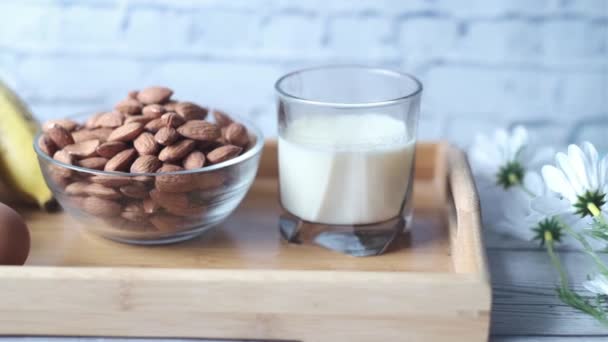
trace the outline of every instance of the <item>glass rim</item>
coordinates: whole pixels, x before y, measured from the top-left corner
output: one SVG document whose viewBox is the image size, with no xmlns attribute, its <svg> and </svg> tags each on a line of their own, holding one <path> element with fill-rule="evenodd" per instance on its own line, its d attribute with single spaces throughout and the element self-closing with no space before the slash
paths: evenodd
<svg viewBox="0 0 608 342">
<path fill-rule="evenodd" d="M 234 121 L 244 124 L 248 130 L 253 131 L 256 141 L 254 145 L 242 155 L 214 165 L 206 166 L 202 168 L 195 169 L 153 173 L 136 173 L 117 171 L 108 171 L 91 169 L 76 165 L 69 164 L 56 160 L 42 151 L 37 143 L 44 132 L 40 129 L 35 136 L 33 146 L 37 156 L 52 164 L 76 171 L 91 174 L 102 176 L 140 177 L 145 176 L 155 177 L 169 175 L 179 175 L 202 174 L 226 168 L 252 158 L 260 153 L 264 144 L 264 136 L 260 128 L 251 121 L 238 116 L 230 115 L 237 120 Z M 88 114 L 82 113 L 65 117 L 65 118 L 74 120 Z"/>
<path fill-rule="evenodd" d="M 341 108 L 362 108 L 387 106 L 400 103 L 419 95 L 423 89 L 423 85 L 416 77 L 411 74 L 391 69 L 352 64 L 339 64 L 335 65 L 329 65 L 312 67 L 300 69 L 290 72 L 280 77 L 275 83 L 274 88 L 278 95 L 291 101 L 312 105 L 323 106 L 327 106 Z M 335 70 L 337 69 L 350 69 L 375 73 L 387 76 L 395 76 L 402 79 L 407 79 L 414 82 L 416 87 L 413 91 L 396 98 L 378 101 L 370 101 L 349 103 L 343 102 L 322 101 L 313 99 L 296 96 L 284 90 L 282 86 L 283 82 L 292 77 L 301 74 L 312 71 L 327 70 Z"/>
</svg>

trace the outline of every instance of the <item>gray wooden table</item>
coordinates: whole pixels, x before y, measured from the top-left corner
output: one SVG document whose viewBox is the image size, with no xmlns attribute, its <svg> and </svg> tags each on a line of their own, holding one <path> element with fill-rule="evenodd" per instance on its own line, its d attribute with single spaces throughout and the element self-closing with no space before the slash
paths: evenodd
<svg viewBox="0 0 608 342">
<path fill-rule="evenodd" d="M 556 274 L 550 263 L 547 254 L 534 243 L 516 240 L 501 236 L 491 232 L 486 232 L 485 239 L 493 286 L 493 304 L 491 334 L 491 341 L 510 342 L 547 342 L 552 341 L 561 342 L 608 341 L 608 328 L 599 324 L 591 318 L 561 303 L 555 296 Z M 581 289 L 580 283 L 593 268 L 588 259 L 580 252 L 572 250 L 560 250 L 560 256 L 571 277 L 572 282 L 576 288 Z M 116 342 L 135 341 L 126 339 L 77 338 L 47 338 L 1 337 L 0 342 L 52 341 L 59 342 L 88 342 L 99 341 Z M 153 340 L 134 340 L 160 342 L 177 340 L 157 339 Z M 604 256 L 608 261 L 608 255 Z"/>
</svg>

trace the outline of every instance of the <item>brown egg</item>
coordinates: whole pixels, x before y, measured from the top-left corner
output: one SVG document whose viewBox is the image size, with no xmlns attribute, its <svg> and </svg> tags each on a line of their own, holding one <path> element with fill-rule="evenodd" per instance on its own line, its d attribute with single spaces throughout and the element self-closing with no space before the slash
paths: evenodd
<svg viewBox="0 0 608 342">
<path fill-rule="evenodd" d="M 29 231 L 23 219 L 16 211 L 2 203 L 0 203 L 0 265 L 23 265 L 25 262 L 28 256 L 30 248 L 30 236 Z"/>
</svg>

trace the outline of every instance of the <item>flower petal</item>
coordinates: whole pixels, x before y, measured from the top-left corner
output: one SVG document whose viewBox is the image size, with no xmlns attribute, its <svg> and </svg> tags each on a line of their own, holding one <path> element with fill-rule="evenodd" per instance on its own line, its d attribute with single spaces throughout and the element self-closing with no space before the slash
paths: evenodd
<svg viewBox="0 0 608 342">
<path fill-rule="evenodd" d="M 598 153 L 594 145 L 587 141 L 582 143 L 583 151 L 588 160 L 589 165 L 588 166 L 587 172 L 589 183 L 591 189 L 597 189 L 601 186 L 599 176 L 599 168 L 598 170 L 599 158 Z"/>
<path fill-rule="evenodd" d="M 525 148 L 528 140 L 528 134 L 526 129 L 523 126 L 519 125 L 513 129 L 511 138 L 508 145 L 509 149 L 510 149 L 509 154 L 510 160 L 515 160 L 516 156 L 521 150 Z"/>
<path fill-rule="evenodd" d="M 587 172 L 591 167 L 588 159 L 579 146 L 572 144 L 568 146 L 568 157 L 569 165 L 571 166 L 574 173 L 581 186 L 585 190 L 591 190 L 595 188 L 591 186 Z"/>
<path fill-rule="evenodd" d="M 535 211 L 547 216 L 551 216 L 563 213 L 568 211 L 570 207 L 570 203 L 564 199 L 560 199 L 554 196 L 539 196 L 541 197 L 534 198 L 531 203 L 531 208 Z"/>
<path fill-rule="evenodd" d="M 598 171 L 598 188 L 600 188 L 604 193 L 608 193 L 608 154 L 604 156 L 599 164 Z"/>
<path fill-rule="evenodd" d="M 540 196 L 545 194 L 546 190 L 541 176 L 536 172 L 532 171 L 528 172 L 524 175 L 523 186 L 531 192 L 536 196 Z"/>
<path fill-rule="evenodd" d="M 608 295 L 608 278 L 602 274 L 598 274 L 591 280 L 586 281 L 582 284 L 587 290 L 593 293 L 601 295 Z"/>
<path fill-rule="evenodd" d="M 560 152 L 556 154 L 556 160 L 558 165 L 562 171 L 571 187 L 574 191 L 576 195 L 581 194 L 585 191 L 579 180 L 571 164 L 570 160 L 566 154 Z"/>
<path fill-rule="evenodd" d="M 576 193 L 567 179 L 563 172 L 559 169 L 551 165 L 545 165 L 541 170 L 544 181 L 548 188 L 553 191 L 560 194 L 572 203 L 576 202 Z"/>
</svg>

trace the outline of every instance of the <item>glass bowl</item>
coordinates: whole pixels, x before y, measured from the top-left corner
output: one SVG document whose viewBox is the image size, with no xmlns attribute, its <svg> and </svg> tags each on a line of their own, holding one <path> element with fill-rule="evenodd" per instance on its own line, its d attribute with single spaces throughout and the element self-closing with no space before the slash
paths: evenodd
<svg viewBox="0 0 608 342">
<path fill-rule="evenodd" d="M 248 129 L 251 141 L 247 150 L 239 156 L 223 162 L 198 169 L 158 173 L 137 173 L 100 171 L 64 163 L 54 159 L 42 151 L 35 142 L 34 148 L 38 156 L 39 163 L 47 184 L 59 203 L 68 214 L 76 218 L 81 228 L 115 241 L 134 244 L 161 244 L 177 242 L 192 238 L 221 223 L 235 210 L 245 196 L 253 182 L 257 172 L 264 140 L 260 129 L 248 120 L 236 117 L 234 118 Z M 87 119 L 87 114 L 68 118 L 80 123 Z M 35 140 L 37 142 L 42 133 L 38 133 Z"/>
</svg>

